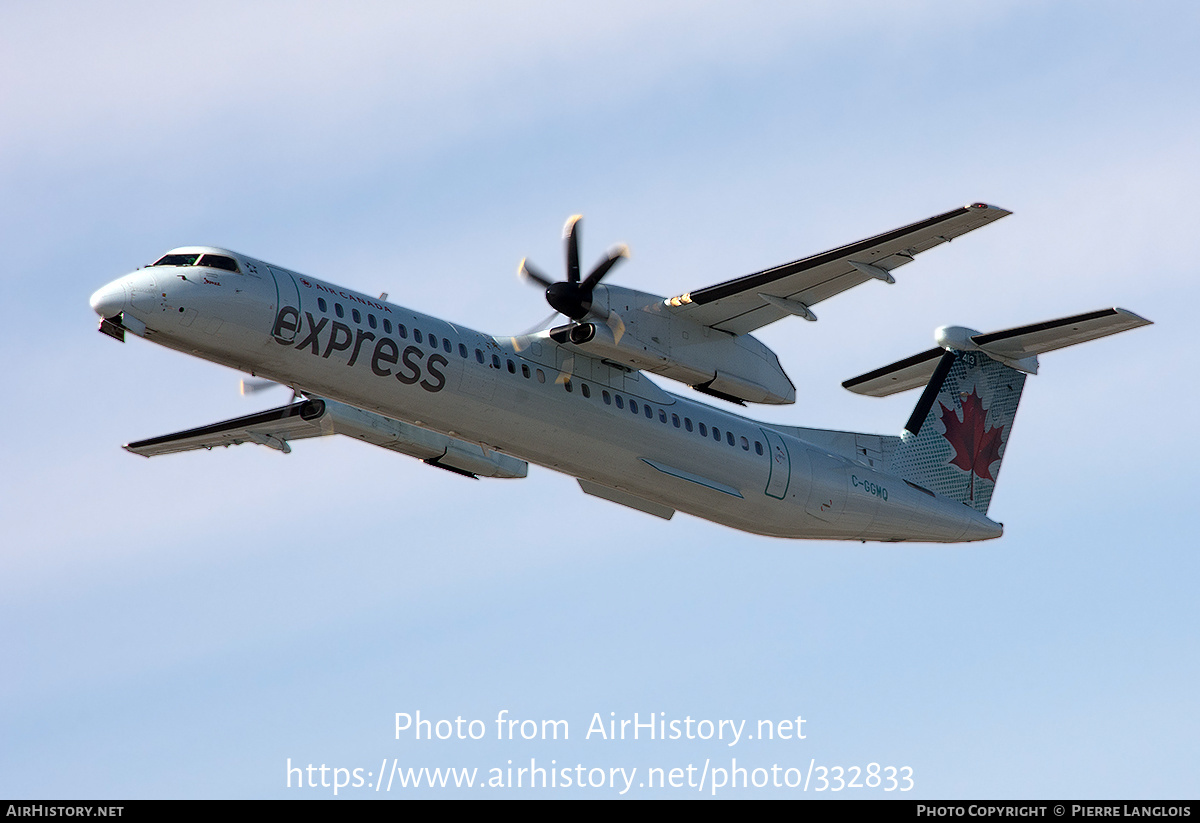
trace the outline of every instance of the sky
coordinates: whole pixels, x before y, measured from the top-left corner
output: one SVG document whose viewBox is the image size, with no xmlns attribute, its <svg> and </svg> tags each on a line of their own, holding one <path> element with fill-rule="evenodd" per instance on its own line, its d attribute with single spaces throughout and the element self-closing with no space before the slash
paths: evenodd
<svg viewBox="0 0 1200 823">
<path fill-rule="evenodd" d="M 1181 2 L 644 3 L 13 3 L 0 9 L 0 269 L 9 308 L 1 352 L 9 386 L 0 451 L 0 796 L 14 798 L 334 798 L 392 797 L 1195 798 L 1199 730 L 1194 492 L 1179 415 L 1200 400 L 1187 371 L 1196 288 L 1200 8 Z M 239 374 L 132 337 L 123 346 L 99 334 L 87 299 L 96 288 L 182 244 L 227 247 L 484 331 L 510 335 L 547 315 L 544 299 L 514 276 L 524 255 L 554 274 L 565 217 L 582 212 L 584 259 L 621 240 L 633 251 L 611 282 L 671 296 L 861 239 L 978 200 L 1015 214 L 921 257 L 889 286 L 872 282 L 822 304 L 817 324 L 788 319 L 760 331 L 798 386 L 795 406 L 752 409 L 761 420 L 897 434 L 917 397 L 861 398 L 839 382 L 929 347 L 934 328 L 953 323 L 988 331 L 1115 305 L 1140 313 L 1156 325 L 1049 355 L 1028 383 L 989 515 L 1006 526 L 1001 540 L 958 546 L 791 541 L 748 535 L 679 513 L 670 523 L 582 494 L 573 479 L 532 466 L 527 479 L 470 481 L 344 437 L 301 441 L 290 455 L 252 446 L 142 460 L 120 445 L 286 403 L 286 392 L 239 395 Z M 676 720 L 680 739 L 605 739 L 597 723 Z M 452 769 L 503 785 L 399 788 L 406 769 Z"/>
</svg>

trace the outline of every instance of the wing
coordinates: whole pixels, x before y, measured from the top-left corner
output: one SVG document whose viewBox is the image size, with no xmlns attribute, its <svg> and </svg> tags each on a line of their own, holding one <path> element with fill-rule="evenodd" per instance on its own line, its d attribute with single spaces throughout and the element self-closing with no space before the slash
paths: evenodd
<svg viewBox="0 0 1200 823">
<path fill-rule="evenodd" d="M 247 443 L 258 443 L 287 453 L 291 451 L 288 441 L 334 433 L 330 427 L 323 431 L 318 419 L 324 414 L 324 404 L 318 401 L 306 401 L 209 425 L 128 444 L 124 448 L 132 453 L 147 457 L 200 449 L 209 449 Z"/>
<path fill-rule="evenodd" d="M 253 443 L 257 443 L 287 453 L 291 451 L 289 441 L 313 437 L 341 434 L 420 459 L 427 464 L 472 477 L 524 478 L 528 468 L 525 461 L 484 448 L 478 444 L 458 439 L 335 401 L 314 398 L 306 401 L 189 430 L 128 444 L 125 450 L 147 457 L 192 450 Z"/>
<path fill-rule="evenodd" d="M 981 203 L 976 203 L 907 226 L 829 251 L 672 298 L 666 302 L 672 310 L 703 325 L 735 334 L 744 334 L 793 314 L 816 320 L 810 306 L 871 279 L 893 282 L 891 271 L 913 260 L 916 255 L 1010 214 L 1007 210 Z"/>
</svg>

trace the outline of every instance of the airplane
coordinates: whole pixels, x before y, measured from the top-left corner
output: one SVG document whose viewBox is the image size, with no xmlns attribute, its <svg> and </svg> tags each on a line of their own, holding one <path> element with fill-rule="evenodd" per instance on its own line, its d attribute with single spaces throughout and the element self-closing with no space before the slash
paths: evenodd
<svg viewBox="0 0 1200 823">
<path fill-rule="evenodd" d="M 127 333 L 292 388 L 293 401 L 281 407 L 124 446 L 144 457 L 253 442 L 288 454 L 292 441 L 341 433 L 468 477 L 523 478 L 530 462 L 575 477 L 584 493 L 667 520 L 678 511 L 746 532 L 786 538 L 875 541 L 964 542 L 999 538 L 1004 526 L 986 516 L 1027 374 L 1036 374 L 1040 354 L 1151 323 L 1124 309 L 1110 308 L 988 333 L 952 325 L 935 331 L 936 347 L 843 382 L 843 387 L 863 395 L 883 396 L 924 386 L 915 409 L 897 436 L 768 424 L 665 389 L 649 377 L 672 380 L 737 405 L 795 403 L 796 389 L 774 352 L 750 333 L 787 317 L 816 321 L 814 305 L 869 281 L 896 282 L 892 272 L 929 250 L 1011 214 L 997 206 L 975 203 L 835 249 L 670 298 L 600 282 L 628 251 L 616 245 L 584 276 L 579 266 L 579 216 L 565 225 L 566 280 L 554 281 L 525 259 L 518 270 L 568 322 L 535 332 L 508 337 L 484 334 L 342 286 L 218 247 L 183 246 L 95 291 L 90 300 L 104 334 L 123 342 Z"/>
</svg>

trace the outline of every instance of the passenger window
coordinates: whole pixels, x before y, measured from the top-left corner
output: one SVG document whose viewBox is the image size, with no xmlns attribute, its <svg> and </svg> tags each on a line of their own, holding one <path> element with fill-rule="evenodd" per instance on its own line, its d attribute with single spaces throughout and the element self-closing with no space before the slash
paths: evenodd
<svg viewBox="0 0 1200 823">
<path fill-rule="evenodd" d="M 610 393 L 606 390 L 602 391 L 602 396 L 603 402 L 607 405 L 611 405 L 611 401 L 612 402 Z"/>
<path fill-rule="evenodd" d="M 423 343 L 423 337 L 421 331 L 415 328 L 413 330 L 413 337 L 416 343 Z"/>
<path fill-rule="evenodd" d="M 653 412 L 652 408 L 648 405 L 644 405 L 644 414 L 647 419 L 653 419 Z"/>
<path fill-rule="evenodd" d="M 390 319 L 384 319 L 383 323 L 384 331 L 388 334 L 392 334 L 392 325 Z"/>
<path fill-rule="evenodd" d="M 344 309 L 340 303 L 335 303 L 334 306 L 335 310 L 335 314 L 340 318 L 344 318 Z"/>
<path fill-rule="evenodd" d="M 629 407 L 632 413 L 636 415 L 638 412 L 638 405 L 635 399 L 630 399 L 629 403 Z"/>
<path fill-rule="evenodd" d="M 528 365 L 523 363 L 521 367 L 522 376 L 527 379 L 531 378 L 531 373 L 530 369 Z"/>
<path fill-rule="evenodd" d="M 373 329 L 377 329 L 377 322 L 376 317 L 372 314 L 368 314 L 368 325 Z"/>
<path fill-rule="evenodd" d="M 707 437 L 708 433 L 706 424 L 702 423 L 702 422 L 698 424 L 699 426 L 699 431 L 701 435 Z"/>
<path fill-rule="evenodd" d="M 433 334 L 429 334 L 429 343 L 430 347 L 436 350 L 438 347 L 438 338 Z M 419 337 L 418 340 L 419 343 Z"/>
<path fill-rule="evenodd" d="M 318 298 L 318 307 L 321 312 L 327 312 L 327 304 L 324 298 Z"/>
<path fill-rule="evenodd" d="M 452 345 L 448 338 L 442 338 L 442 347 L 444 352 L 448 353 L 452 353 Z"/>
<path fill-rule="evenodd" d="M 358 309 L 352 309 L 352 317 L 353 321 L 357 324 L 361 324 L 361 315 Z"/>
<path fill-rule="evenodd" d="M 673 425 L 676 429 L 680 427 L 680 417 L 676 414 L 672 414 L 671 417 Z"/>
<path fill-rule="evenodd" d="M 570 378 L 566 378 L 563 383 L 564 389 L 569 393 L 573 392 L 573 387 Z"/>
<path fill-rule="evenodd" d="M 618 409 L 623 409 L 624 403 L 622 396 L 616 393 L 615 398 L 615 404 Z"/>
<path fill-rule="evenodd" d="M 483 364 L 485 361 L 484 356 L 481 350 L 477 348 L 475 352 L 476 359 L 479 364 Z"/>
<path fill-rule="evenodd" d="M 468 357 L 468 350 L 465 344 L 460 342 L 458 346 L 460 355 L 464 359 Z"/>
<path fill-rule="evenodd" d="M 689 417 L 684 417 L 684 423 L 686 431 L 691 432 L 693 431 L 693 424 Z"/>
<path fill-rule="evenodd" d="M 715 426 L 712 431 L 713 439 L 719 442 L 721 438 L 720 431 Z"/>
<path fill-rule="evenodd" d="M 661 409 L 659 411 L 659 419 L 661 423 L 665 424 L 667 422 L 666 411 Z"/>
<path fill-rule="evenodd" d="M 403 324 L 398 324 L 397 327 L 398 334 L 400 338 L 405 339 L 407 338 L 407 327 Z"/>
<path fill-rule="evenodd" d="M 498 355 L 492 354 L 492 367 L 496 369 L 501 369 L 501 363 L 500 359 Z"/>
<path fill-rule="evenodd" d="M 581 386 L 581 392 L 585 398 L 590 398 L 591 394 L 590 388 L 588 384 L 584 383 Z"/>
<path fill-rule="evenodd" d="M 764 454 L 763 449 L 761 442 L 756 440 L 754 444 L 756 452 L 760 456 Z"/>
<path fill-rule="evenodd" d="M 749 451 L 749 444 L 748 440 L 745 436 L 741 436 L 740 440 L 743 450 Z"/>
<path fill-rule="evenodd" d="M 546 378 L 543 370 L 539 368 L 536 372 L 537 379 L 539 383 L 545 383 Z"/>
<path fill-rule="evenodd" d="M 726 441 L 729 446 L 735 446 L 735 439 L 733 433 L 730 431 L 726 431 Z"/>
<path fill-rule="evenodd" d="M 516 374 L 516 368 L 514 363 L 511 359 L 507 359 L 507 369 L 510 374 Z"/>
</svg>

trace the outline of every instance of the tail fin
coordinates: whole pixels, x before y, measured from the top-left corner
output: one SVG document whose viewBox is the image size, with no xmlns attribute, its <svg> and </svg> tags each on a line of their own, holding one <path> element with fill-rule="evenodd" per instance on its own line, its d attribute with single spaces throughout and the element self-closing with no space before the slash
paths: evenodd
<svg viewBox="0 0 1200 823">
<path fill-rule="evenodd" d="M 1025 382 L 1025 375 L 978 352 L 946 351 L 907 424 L 892 458 L 891 469 L 896 475 L 950 498 L 971 506 L 986 515 Z"/>
<path fill-rule="evenodd" d="M 1102 310 L 986 334 L 961 327 L 943 327 L 936 332 L 938 347 L 845 382 L 843 386 L 858 393 L 883 396 L 916 387 L 929 380 L 891 458 L 891 471 L 901 478 L 968 505 L 986 515 L 1007 444 L 1027 373 L 1037 373 L 1039 354 L 1149 324 L 1146 319 L 1120 308 Z"/>
</svg>

